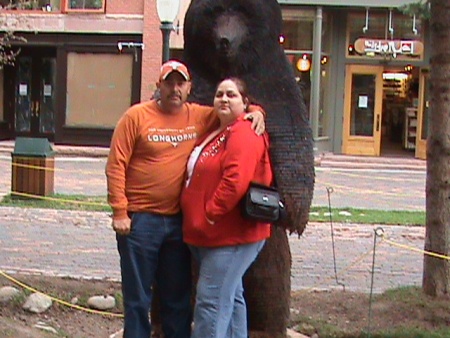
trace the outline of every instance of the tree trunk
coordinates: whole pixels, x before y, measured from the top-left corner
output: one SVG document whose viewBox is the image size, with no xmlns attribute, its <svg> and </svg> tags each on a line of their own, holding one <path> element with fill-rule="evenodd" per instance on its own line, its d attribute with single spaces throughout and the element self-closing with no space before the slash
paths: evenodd
<svg viewBox="0 0 450 338">
<path fill-rule="evenodd" d="M 274 338 L 285 337 L 290 313 L 290 298 L 291 284 L 290 279 L 291 259 L 290 248 L 286 232 L 283 228 L 272 226 L 272 236 L 267 241 L 263 249 L 256 260 L 244 276 L 244 287 L 245 297 L 247 304 L 248 324 L 251 338 L 263 338 L 267 337 Z"/>
<path fill-rule="evenodd" d="M 432 46 L 430 84 L 431 100 L 427 146 L 426 215 L 426 227 L 425 250 L 448 257 L 450 256 L 450 0 L 431 0 L 431 34 Z M 450 295 L 450 260 L 442 258 L 424 255 L 423 289 L 426 294 L 433 296 Z"/>
</svg>

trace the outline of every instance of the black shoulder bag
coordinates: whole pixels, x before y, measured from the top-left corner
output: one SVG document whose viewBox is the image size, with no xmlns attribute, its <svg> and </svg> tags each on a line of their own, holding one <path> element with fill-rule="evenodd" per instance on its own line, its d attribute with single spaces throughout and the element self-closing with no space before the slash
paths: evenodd
<svg viewBox="0 0 450 338">
<path fill-rule="evenodd" d="M 285 207 L 280 195 L 276 187 L 269 186 L 255 182 L 251 182 L 248 189 L 241 202 L 241 213 L 244 218 L 256 221 L 272 223 L 280 220 L 284 212 Z M 272 172 L 274 174 L 268 151 L 267 140 L 264 138 L 266 146 L 266 155 L 269 161 Z"/>
</svg>

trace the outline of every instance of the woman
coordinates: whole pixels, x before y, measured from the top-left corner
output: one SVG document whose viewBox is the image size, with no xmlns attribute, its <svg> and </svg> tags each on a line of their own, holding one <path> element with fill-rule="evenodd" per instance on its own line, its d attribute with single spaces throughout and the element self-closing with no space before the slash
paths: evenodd
<svg viewBox="0 0 450 338">
<path fill-rule="evenodd" d="M 194 323 L 193 338 L 247 337 L 246 307 L 243 292 L 242 276 L 258 255 L 270 233 L 270 224 L 246 220 L 241 216 L 239 203 L 246 192 L 251 181 L 270 185 L 272 177 L 268 152 L 268 135 L 257 136 L 251 129 L 249 121 L 242 119 L 249 104 L 249 99 L 245 85 L 240 79 L 230 78 L 223 81 L 218 85 L 214 100 L 214 108 L 220 121 L 220 127 L 199 141 L 192 153 L 187 165 L 187 180 L 181 198 L 181 205 L 183 213 L 183 238 L 190 248 L 199 265 L 199 276 L 194 314 Z"/>
</svg>

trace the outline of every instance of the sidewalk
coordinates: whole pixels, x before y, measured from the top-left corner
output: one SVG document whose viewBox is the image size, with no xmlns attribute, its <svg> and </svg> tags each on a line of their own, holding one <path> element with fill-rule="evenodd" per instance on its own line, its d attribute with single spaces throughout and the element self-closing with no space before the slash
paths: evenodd
<svg viewBox="0 0 450 338">
<path fill-rule="evenodd" d="M 370 169 L 414 170 L 421 171 L 426 171 L 426 161 L 411 157 L 381 157 L 359 156 L 336 154 L 330 152 L 320 153 L 315 155 L 315 167 L 332 168 Z M 52 145 L 55 151 L 57 156 L 98 157 L 108 157 L 109 147 L 74 146 L 60 145 Z M 14 149 L 14 141 L 6 140 L 8 141 L 0 141 L 0 154 L 11 154 Z"/>
<path fill-rule="evenodd" d="M 10 272 L 23 272 L 87 278 L 119 279 L 119 263 L 114 232 L 110 228 L 110 217 L 105 213 L 0 207 L 0 269 Z M 292 291 L 341 288 L 340 284 L 345 284 L 345 290 L 370 292 L 372 255 L 370 251 L 373 247 L 375 225 L 334 224 L 334 233 L 337 279 L 335 275 L 330 224 L 309 223 L 302 237 L 289 236 L 292 258 Z M 106 181 L 104 170 L 108 149 L 96 147 L 77 147 L 55 146 L 56 151 L 55 192 L 65 194 L 80 194 L 97 196 L 106 194 Z M 336 190 L 332 203 L 336 208 L 339 201 L 350 200 L 353 205 L 357 200 L 373 206 L 377 195 L 367 193 L 368 189 L 374 189 L 373 185 L 377 180 L 367 183 L 364 191 L 357 191 L 359 181 L 367 182 L 366 177 L 374 177 L 372 172 L 358 174 L 348 173 L 344 166 L 355 158 L 339 155 L 325 154 L 317 164 L 315 200 L 322 205 L 326 205 L 326 196 L 320 196 L 324 187 L 332 183 Z M 423 256 L 419 253 L 411 253 L 383 243 L 377 247 L 374 281 L 374 291 L 379 292 L 399 285 L 420 285 L 422 277 L 422 264 Z M 385 234 L 393 241 L 419 249 L 423 249 L 425 228 L 420 227 L 384 226 Z M 10 180 L 11 170 L 10 155 L 13 150 L 13 142 L 4 142 L 0 143 L 0 172 L 0 195 L 10 193 Z M 385 173 L 387 180 L 378 180 L 384 193 L 389 189 L 396 192 L 382 198 L 394 207 L 401 202 L 398 196 L 401 192 L 389 177 L 390 173 Z M 392 161 L 404 165 L 411 163 L 420 168 L 425 161 L 407 159 L 390 159 L 377 160 L 387 166 Z M 421 181 L 415 188 L 407 187 L 407 194 L 424 195 Z M 423 195 L 417 202 L 408 199 L 408 204 L 416 203 L 417 208 L 423 208 Z M 329 163 L 340 164 L 343 169 L 336 170 L 326 163 L 330 158 Z M 415 176 L 425 177 L 421 168 Z M 365 159 L 369 164 L 374 159 Z M 405 181 L 401 175 L 398 181 Z"/>
<path fill-rule="evenodd" d="M 107 213 L 0 207 L 0 268 L 8 273 L 20 272 L 94 279 L 120 280 L 119 259 L 116 248 L 115 234 L 110 227 L 110 219 Z M 344 284 L 347 291 L 370 292 L 373 239 L 375 226 L 350 224 L 334 224 L 334 235 L 338 284 L 335 279 L 330 225 L 325 223 L 310 223 L 300 239 L 295 235 L 288 236 L 292 255 L 291 282 L 293 291 L 343 289 L 339 284 Z M 376 260 L 374 282 L 374 292 L 381 292 L 389 288 L 407 285 L 421 285 L 423 255 L 400 250 L 382 242 L 376 249 Z M 423 248 L 424 236 L 424 227 L 383 226 L 385 233 L 391 240 L 417 248 Z"/>
</svg>

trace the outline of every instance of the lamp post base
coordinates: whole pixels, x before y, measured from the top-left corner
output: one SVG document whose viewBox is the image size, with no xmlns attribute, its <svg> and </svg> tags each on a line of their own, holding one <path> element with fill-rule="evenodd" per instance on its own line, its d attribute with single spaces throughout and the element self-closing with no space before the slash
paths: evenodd
<svg viewBox="0 0 450 338">
<path fill-rule="evenodd" d="M 162 35 L 162 63 L 164 63 L 170 59 L 170 43 L 169 45 L 170 39 L 170 34 L 173 29 L 173 23 L 171 22 L 161 22 L 160 31 L 161 29 Z"/>
</svg>

